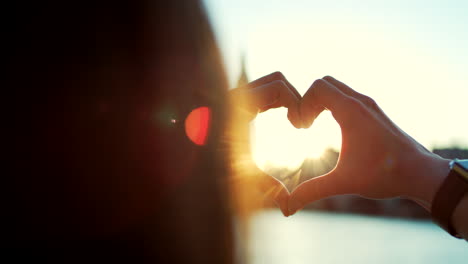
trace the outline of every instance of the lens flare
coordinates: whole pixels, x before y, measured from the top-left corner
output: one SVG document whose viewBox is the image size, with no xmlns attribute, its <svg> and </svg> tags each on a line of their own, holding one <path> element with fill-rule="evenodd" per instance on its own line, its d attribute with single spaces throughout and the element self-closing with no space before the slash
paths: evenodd
<svg viewBox="0 0 468 264">
<path fill-rule="evenodd" d="M 209 131 L 211 119 L 211 111 L 209 107 L 203 106 L 205 107 L 200 107 L 193 110 L 191 112 L 187 117 L 185 121 L 185 131 L 187 136 L 194 144 L 202 146 L 206 144 L 207 139 Z"/>
</svg>

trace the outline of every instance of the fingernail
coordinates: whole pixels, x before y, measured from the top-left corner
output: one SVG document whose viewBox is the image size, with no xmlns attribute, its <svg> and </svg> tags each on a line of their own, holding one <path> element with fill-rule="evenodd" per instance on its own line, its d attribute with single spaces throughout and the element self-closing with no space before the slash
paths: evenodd
<svg viewBox="0 0 468 264">
<path fill-rule="evenodd" d="M 294 199 L 290 199 L 288 203 L 289 216 L 294 214 L 302 207 L 302 203 L 299 201 Z"/>
</svg>

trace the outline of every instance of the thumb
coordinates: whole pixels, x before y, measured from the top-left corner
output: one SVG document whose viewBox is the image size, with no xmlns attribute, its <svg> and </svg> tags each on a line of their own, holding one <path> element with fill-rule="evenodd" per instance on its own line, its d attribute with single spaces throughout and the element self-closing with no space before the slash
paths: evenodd
<svg viewBox="0 0 468 264">
<path fill-rule="evenodd" d="M 306 205 L 315 201 L 328 197 L 341 194 L 345 194 L 347 193 L 344 187 L 335 179 L 339 179 L 339 177 L 336 177 L 336 171 L 331 171 L 331 172 L 322 176 L 314 178 L 304 182 L 297 187 L 290 195 L 288 203 L 288 207 L 289 215 L 292 215 L 302 208 Z"/>
<path fill-rule="evenodd" d="M 288 206 L 289 192 L 283 184 L 283 183 L 279 181 L 273 177 L 262 172 L 259 178 L 258 186 L 264 195 L 264 198 L 271 200 L 275 203 L 277 207 L 279 207 L 282 212 L 284 216 L 288 216 Z"/>
<path fill-rule="evenodd" d="M 289 216 L 288 205 L 289 192 L 283 187 L 276 191 L 272 198 L 277 207 L 279 207 L 284 216 Z"/>
</svg>

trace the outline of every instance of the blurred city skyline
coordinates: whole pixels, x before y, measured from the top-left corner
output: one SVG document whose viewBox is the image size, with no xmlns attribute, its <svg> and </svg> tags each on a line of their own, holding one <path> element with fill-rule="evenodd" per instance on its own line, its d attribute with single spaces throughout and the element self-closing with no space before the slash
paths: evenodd
<svg viewBox="0 0 468 264">
<path fill-rule="evenodd" d="M 468 70 L 468 2 L 458 1 L 349 1 L 254 1 L 204 0 L 223 56 L 230 85 L 234 87 L 240 74 L 241 56 L 245 56 L 247 76 L 252 80 L 275 71 L 282 71 L 302 95 L 315 79 L 328 75 L 336 77 L 362 93 L 373 97 L 396 124 L 430 149 L 449 146 L 468 147 Z M 287 126 L 287 118 L 278 118 L 287 114 L 285 108 L 261 114 L 255 124 L 258 130 L 273 122 L 279 127 Z M 331 116 L 324 115 L 323 127 L 330 139 L 327 147 L 338 149 L 341 143 L 339 131 Z M 280 134 L 292 128 L 285 128 Z"/>
</svg>

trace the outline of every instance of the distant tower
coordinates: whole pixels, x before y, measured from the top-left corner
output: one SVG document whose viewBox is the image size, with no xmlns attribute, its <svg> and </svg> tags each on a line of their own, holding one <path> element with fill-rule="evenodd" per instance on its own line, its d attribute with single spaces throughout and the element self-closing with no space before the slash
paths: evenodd
<svg viewBox="0 0 468 264">
<path fill-rule="evenodd" d="M 247 76 L 245 64 L 245 56 L 243 53 L 241 56 L 241 69 L 237 84 L 236 88 L 237 87 L 241 87 L 247 84 L 248 84 L 249 81 Z"/>
</svg>

